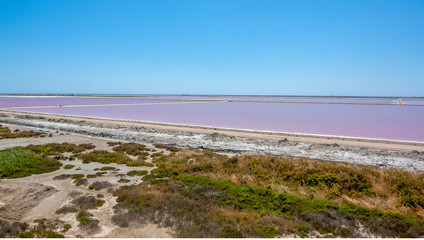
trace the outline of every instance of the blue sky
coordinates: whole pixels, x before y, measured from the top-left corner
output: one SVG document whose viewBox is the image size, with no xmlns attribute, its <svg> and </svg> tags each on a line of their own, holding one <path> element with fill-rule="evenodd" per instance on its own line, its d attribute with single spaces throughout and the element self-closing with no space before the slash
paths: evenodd
<svg viewBox="0 0 424 240">
<path fill-rule="evenodd" d="M 424 96 L 424 1 L 420 0 L 354 0 L 349 1 L 335 0 L 256 0 L 137 0 L 112 1 L 106 0 L 38 1 L 0 0 L 0 93 L 109 93 L 132 94 L 236 94 L 259 95 L 327 95 L 350 96 Z"/>
</svg>

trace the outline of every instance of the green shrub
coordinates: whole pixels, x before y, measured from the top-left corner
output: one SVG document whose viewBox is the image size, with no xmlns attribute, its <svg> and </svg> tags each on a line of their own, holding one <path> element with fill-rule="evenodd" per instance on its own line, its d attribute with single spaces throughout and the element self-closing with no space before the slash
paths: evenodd
<svg viewBox="0 0 424 240">
<path fill-rule="evenodd" d="M 115 169 L 117 168 L 113 167 L 107 166 L 109 167 L 104 167 L 100 168 L 100 171 L 106 171 L 113 170 L 117 170 Z"/>
<path fill-rule="evenodd" d="M 134 143 L 120 143 L 120 144 L 114 147 L 113 150 L 113 151 L 120 152 L 124 152 L 129 155 L 137 156 L 141 154 L 143 154 L 148 150 L 145 145 Z"/>
<path fill-rule="evenodd" d="M 165 149 L 172 152 L 179 152 L 180 150 L 179 148 L 164 144 L 154 144 L 154 147 L 158 148 Z"/>
<path fill-rule="evenodd" d="M 143 170 L 139 171 L 137 170 L 133 170 L 129 172 L 128 171 L 127 175 L 132 177 L 135 176 L 143 176 L 148 174 L 148 171 L 147 170 Z"/>
<path fill-rule="evenodd" d="M 73 179 L 77 179 L 84 178 L 85 175 L 83 174 L 74 174 L 70 177 Z"/>
<path fill-rule="evenodd" d="M 150 155 L 151 158 L 160 157 L 164 154 L 161 152 L 156 152 L 158 153 L 154 153 Z"/>
<path fill-rule="evenodd" d="M 56 232 L 50 230 L 48 231 L 47 232 L 47 238 L 64 238 L 64 235 L 56 233 Z"/>
<path fill-rule="evenodd" d="M 17 178 L 29 176 L 33 174 L 40 174 L 44 173 L 51 172 L 58 170 L 62 165 L 59 161 L 45 157 L 41 156 L 41 155 L 28 150 L 20 150 L 11 149 L 0 151 L 0 178 Z"/>
<path fill-rule="evenodd" d="M 19 138 L 38 137 L 45 137 L 45 133 L 33 131 L 33 130 L 26 131 L 28 130 L 22 131 L 18 129 L 17 129 L 12 133 L 10 129 L 7 127 L 3 127 L 1 124 L 0 127 L 0 140 L 2 139 L 15 138 Z"/>
<path fill-rule="evenodd" d="M 91 218 L 89 213 L 85 211 L 80 211 L 77 216 L 77 219 L 80 223 L 82 225 L 88 224 L 90 222 Z"/>
<path fill-rule="evenodd" d="M 104 202 L 100 201 L 96 201 L 95 204 L 95 206 L 99 207 L 103 206 Z"/>
<path fill-rule="evenodd" d="M 112 142 L 110 141 L 106 143 L 110 146 L 115 146 L 121 144 L 121 142 Z"/>
<path fill-rule="evenodd" d="M 95 176 L 96 175 L 97 176 L 101 176 L 105 174 L 107 174 L 107 172 L 103 172 L 105 171 L 101 172 L 96 172 Z"/>
<path fill-rule="evenodd" d="M 132 161 L 132 159 L 127 156 L 123 153 L 119 152 L 113 152 L 113 153 L 103 150 L 95 150 L 93 151 L 88 153 L 82 154 L 83 153 L 77 154 L 78 158 L 83 160 L 83 163 L 98 162 L 104 164 L 116 163 L 119 164 L 124 164 L 128 163 Z"/>
<path fill-rule="evenodd" d="M 92 215 L 85 211 L 80 211 L 77 216 L 77 219 L 80 223 L 80 225 L 79 225 L 82 230 L 93 232 L 97 231 L 99 228 L 98 223 L 99 225 L 99 220 L 92 218 Z"/>
<path fill-rule="evenodd" d="M 118 183 L 127 183 L 131 181 L 128 179 L 122 178 L 118 180 Z"/>
<path fill-rule="evenodd" d="M 71 169 L 75 167 L 75 165 L 69 164 L 68 164 L 64 166 L 64 169 Z"/>
<path fill-rule="evenodd" d="M 35 236 L 33 231 L 28 231 L 30 232 L 23 232 L 19 233 L 18 237 L 21 238 L 34 238 Z"/>
</svg>

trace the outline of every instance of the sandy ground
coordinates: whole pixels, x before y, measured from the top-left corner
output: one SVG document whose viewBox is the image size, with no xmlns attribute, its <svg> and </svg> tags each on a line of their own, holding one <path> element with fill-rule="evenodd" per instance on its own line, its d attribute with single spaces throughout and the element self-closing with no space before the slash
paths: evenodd
<svg viewBox="0 0 424 240">
<path fill-rule="evenodd" d="M 152 167 L 128 167 L 124 165 L 110 164 L 105 165 L 93 162 L 88 164 L 83 164 L 82 160 L 60 160 L 63 165 L 71 164 L 76 166 L 72 169 L 64 169 L 63 167 L 58 171 L 21 178 L 13 179 L 0 179 L 0 219 L 29 222 L 31 224 L 34 220 L 46 218 L 52 220 L 60 220 L 73 226 L 69 231 L 61 232 L 67 237 L 111 237 L 115 238 L 130 237 L 145 237 L 156 238 L 171 237 L 172 230 L 161 228 L 154 224 L 146 224 L 142 226 L 122 229 L 114 224 L 111 219 L 114 213 L 112 208 L 116 203 L 116 199 L 106 188 L 98 191 L 88 189 L 88 186 L 97 181 L 107 181 L 112 184 L 114 188 L 125 185 L 139 184 L 142 181 L 140 176 L 124 177 L 131 181 L 128 183 L 117 183 L 122 178 L 118 174 L 124 175 L 131 170 L 146 170 L 151 171 Z M 95 219 L 99 220 L 100 231 L 93 233 L 89 233 L 82 231 L 78 228 L 79 223 L 76 219 L 76 213 L 60 214 L 55 214 L 56 210 L 63 206 L 69 204 L 74 198 L 69 195 L 78 191 L 81 196 L 86 195 L 96 196 L 99 193 L 104 195 L 104 205 L 97 209 L 89 211 Z M 4 139 L 0 141 L 0 149 L 4 149 L 16 146 L 24 146 L 30 144 L 40 144 L 52 142 L 60 143 L 65 142 L 78 144 L 83 143 L 91 143 L 97 146 L 94 150 L 111 150 L 111 147 L 106 144 L 110 140 L 72 134 L 63 134 L 54 132 L 53 137 L 39 138 Z M 118 169 L 110 171 L 106 174 L 95 178 L 88 178 L 88 184 L 84 185 L 76 186 L 73 179 L 54 180 L 53 177 L 64 174 L 96 174 L 96 168 L 100 168 L 106 166 L 116 167 Z M 8 125 L 13 131 L 15 128 L 24 129 L 35 129 L 33 128 Z"/>
</svg>

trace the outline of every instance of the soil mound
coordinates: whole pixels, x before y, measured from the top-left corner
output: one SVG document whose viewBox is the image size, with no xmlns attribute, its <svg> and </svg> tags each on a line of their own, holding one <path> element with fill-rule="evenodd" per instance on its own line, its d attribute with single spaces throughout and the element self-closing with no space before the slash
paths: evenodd
<svg viewBox="0 0 424 240">
<path fill-rule="evenodd" d="M 0 181 L 0 218 L 8 220 L 12 220 L 17 221 L 21 219 L 25 213 L 26 213 L 31 209 L 36 206 L 45 198 L 50 196 L 58 190 L 50 186 L 46 186 L 41 184 L 33 183 L 24 183 L 26 184 Z"/>
</svg>

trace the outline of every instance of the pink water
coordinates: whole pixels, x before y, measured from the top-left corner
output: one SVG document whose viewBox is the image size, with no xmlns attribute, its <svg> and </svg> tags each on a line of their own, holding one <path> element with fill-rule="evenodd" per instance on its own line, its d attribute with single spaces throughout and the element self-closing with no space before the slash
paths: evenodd
<svg viewBox="0 0 424 240">
<path fill-rule="evenodd" d="M 414 98 L 410 99 L 407 98 L 403 99 L 405 104 L 414 105 L 423 105 L 424 107 L 424 99 L 422 98 Z"/>
<path fill-rule="evenodd" d="M 273 97 L 249 96 L 189 96 L 167 95 L 158 95 L 154 96 L 144 96 L 141 98 L 148 99 L 160 99 L 183 100 L 200 100 L 207 101 L 205 100 L 218 101 L 222 100 L 229 101 L 253 101 L 278 102 L 292 102 L 315 103 L 333 103 L 372 104 L 398 104 L 397 98 L 371 98 L 349 97 L 289 97 L 277 96 Z"/>
<path fill-rule="evenodd" d="M 218 127 L 296 133 L 345 136 L 354 137 L 414 141 L 424 142 L 424 107 L 417 106 L 381 105 L 308 104 L 282 103 L 255 103 L 222 102 L 218 103 L 195 103 L 113 106 L 99 106 L 52 108 L 35 108 L 15 109 L 21 111 L 25 111 L 58 114 L 145 121 Z"/>
<path fill-rule="evenodd" d="M 72 105 L 90 105 L 113 104 L 124 104 L 145 103 L 149 103 L 166 102 L 162 100 L 154 100 L 146 99 L 148 100 L 130 99 L 104 98 L 83 98 L 61 97 L 5 97 L 1 98 L 0 96 L 0 107 L 14 107 L 37 106 L 56 106 L 63 105 L 61 106 Z"/>
</svg>

